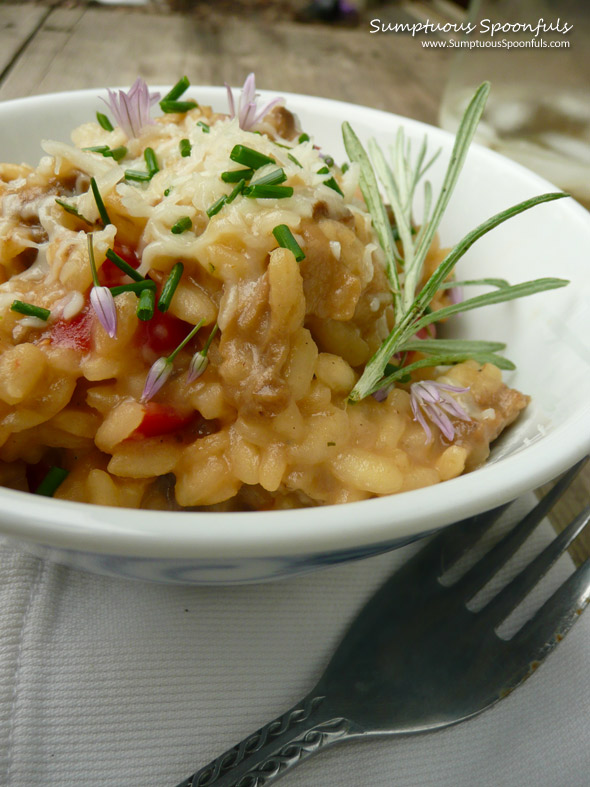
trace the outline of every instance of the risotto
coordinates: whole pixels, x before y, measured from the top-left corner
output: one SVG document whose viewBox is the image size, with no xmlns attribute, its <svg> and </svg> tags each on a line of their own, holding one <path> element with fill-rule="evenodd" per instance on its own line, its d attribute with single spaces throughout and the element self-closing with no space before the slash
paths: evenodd
<svg viewBox="0 0 590 787">
<path fill-rule="evenodd" d="M 312 143 L 286 108 L 275 103 L 259 118 L 221 114 L 172 97 L 164 115 L 133 130 L 110 126 L 103 115 L 72 132 L 73 145 L 46 141 L 39 166 L 0 164 L 0 484 L 16 489 L 37 492 L 51 469 L 62 468 L 56 498 L 138 508 L 270 509 L 341 503 L 410 490 L 450 479 L 485 462 L 491 441 L 526 407 L 528 397 L 506 386 L 496 365 L 470 360 L 443 367 L 417 369 L 401 381 L 353 403 L 349 397 L 364 368 L 393 327 L 394 305 L 384 257 L 358 186 L 358 164 L 340 169 Z M 424 282 L 445 256 L 435 240 L 428 252 L 421 277 Z M 434 312 L 452 303 L 452 289 L 436 291 L 428 307 Z M 391 360 L 403 366 L 425 357 L 415 348 Z M 423 329 L 417 338 L 428 339 L 433 329 Z"/>
</svg>

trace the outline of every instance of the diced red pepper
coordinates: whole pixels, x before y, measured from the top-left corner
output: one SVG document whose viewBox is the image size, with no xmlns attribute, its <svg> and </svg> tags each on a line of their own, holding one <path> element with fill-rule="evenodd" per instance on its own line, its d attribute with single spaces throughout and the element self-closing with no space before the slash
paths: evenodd
<svg viewBox="0 0 590 787">
<path fill-rule="evenodd" d="M 58 319 L 44 336 L 49 336 L 52 343 L 65 347 L 86 352 L 90 350 L 91 346 L 91 333 L 93 318 L 93 314 L 88 304 L 83 310 L 71 320 Z"/>
<path fill-rule="evenodd" d="M 131 439 L 138 439 L 146 437 L 153 437 L 171 433 L 189 426 L 199 414 L 196 410 L 188 414 L 182 414 L 171 406 L 154 402 L 148 402 L 145 406 L 145 410 L 143 418 L 140 424 L 131 435 Z"/>
<path fill-rule="evenodd" d="M 184 340 L 194 326 L 167 313 L 163 313 L 156 309 L 152 319 L 141 323 L 138 329 L 138 340 L 142 346 L 147 346 L 158 356 L 167 356 Z"/>
</svg>

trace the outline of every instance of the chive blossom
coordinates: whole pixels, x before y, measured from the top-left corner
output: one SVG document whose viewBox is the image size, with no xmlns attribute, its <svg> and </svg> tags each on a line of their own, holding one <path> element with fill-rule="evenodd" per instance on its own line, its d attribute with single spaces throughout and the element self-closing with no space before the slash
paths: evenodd
<svg viewBox="0 0 590 787">
<path fill-rule="evenodd" d="M 293 254 L 297 262 L 301 262 L 305 258 L 305 254 L 295 239 L 289 227 L 284 224 L 282 224 L 275 227 L 272 232 L 280 247 L 290 250 Z"/>
<path fill-rule="evenodd" d="M 184 267 L 182 263 L 178 261 L 173 267 L 163 287 L 157 306 L 158 310 L 163 313 L 167 311 L 184 271 Z"/>
<path fill-rule="evenodd" d="M 160 103 L 160 107 L 164 113 L 177 113 L 182 114 L 198 107 L 197 101 L 191 100 L 185 101 L 167 100 L 162 100 Z"/>
<path fill-rule="evenodd" d="M 179 148 L 181 157 L 189 157 L 191 153 L 192 146 L 188 138 L 182 138 L 179 143 Z"/>
<path fill-rule="evenodd" d="M 103 201 L 98 188 L 95 178 L 91 176 L 90 182 L 92 190 L 96 203 L 100 216 L 102 222 L 104 226 L 106 226 L 111 223 Z"/>
<path fill-rule="evenodd" d="M 11 311 L 17 312 L 27 316 L 35 317 L 44 321 L 47 321 L 50 315 L 50 310 L 40 307 L 18 300 L 14 300 L 10 307 Z"/>
<path fill-rule="evenodd" d="M 93 234 L 89 233 L 87 237 L 88 252 L 92 278 L 94 285 L 91 290 L 90 295 L 91 304 L 100 323 L 111 339 L 115 338 L 117 329 L 117 313 L 113 295 L 110 291 L 108 287 L 100 285 L 96 268 L 93 244 Z"/>
<path fill-rule="evenodd" d="M 199 322 L 168 357 L 161 357 L 156 360 L 150 369 L 148 373 L 140 401 L 145 402 L 153 398 L 163 386 L 169 377 L 173 370 L 173 362 L 176 356 L 184 347 L 196 334 L 203 324 L 204 320 L 200 320 Z"/>
<path fill-rule="evenodd" d="M 223 207 L 227 201 L 228 198 L 227 195 L 224 195 L 217 200 L 208 208 L 206 212 L 208 217 L 211 218 L 217 214 Z"/>
<path fill-rule="evenodd" d="M 145 280 L 116 286 L 109 288 L 112 295 L 115 297 L 120 294 L 127 292 L 132 292 L 140 296 L 144 289 L 151 289 L 155 291 L 156 287 L 156 283 L 152 280 L 146 278 Z"/>
<path fill-rule="evenodd" d="M 279 199 L 292 197 L 293 193 L 293 188 L 291 187 L 278 185 L 259 185 L 255 186 L 250 186 L 243 190 L 244 195 L 250 198 L 257 198 L 268 199 L 275 198 Z"/>
<path fill-rule="evenodd" d="M 187 216 L 180 218 L 171 228 L 171 232 L 174 234 L 181 234 L 192 227 L 192 220 Z"/>
<path fill-rule="evenodd" d="M 143 321 L 148 321 L 154 316 L 155 304 L 155 288 L 147 288 L 142 289 L 140 295 L 136 313 L 138 318 Z"/>
<path fill-rule="evenodd" d="M 216 322 L 203 348 L 194 355 L 190 363 L 187 376 L 187 382 L 190 384 L 203 374 L 207 367 L 209 362 L 208 357 L 208 353 L 212 340 L 219 328 L 218 324 Z"/>
<path fill-rule="evenodd" d="M 100 112 L 96 112 L 96 117 L 97 121 L 101 127 L 107 131 L 112 132 L 114 128 L 111 122 L 108 117 L 104 114 Z"/>
<path fill-rule="evenodd" d="M 171 89 L 163 98 L 161 103 L 165 101 L 174 101 L 178 99 L 188 88 L 190 84 L 188 77 L 183 76 Z"/>
<path fill-rule="evenodd" d="M 201 127 L 203 133 L 209 133 L 210 131 L 210 126 L 206 123 L 202 121 L 197 121 L 197 125 Z"/>
<path fill-rule="evenodd" d="M 283 183 L 287 178 L 287 177 L 282 168 L 278 168 L 257 179 L 249 184 L 253 187 L 263 185 L 277 185 Z"/>
<path fill-rule="evenodd" d="M 155 152 L 151 147 L 147 147 L 144 151 L 144 158 L 146 162 L 147 167 L 150 178 L 158 172 L 159 172 L 159 168 Z"/>
<path fill-rule="evenodd" d="M 126 274 L 137 282 L 145 281 L 145 277 L 140 274 L 130 265 L 123 259 L 112 249 L 108 249 L 105 256 L 117 267 Z"/>
<path fill-rule="evenodd" d="M 45 476 L 35 491 L 35 494 L 49 497 L 53 497 L 59 487 L 69 474 L 68 470 L 55 466 L 53 466 Z"/>
<path fill-rule="evenodd" d="M 257 169 L 269 163 L 275 163 L 274 159 L 253 149 L 243 145 L 235 145 L 230 154 L 230 159 L 245 166 L 253 169 Z"/>
<path fill-rule="evenodd" d="M 235 170 L 222 172 L 221 177 L 222 180 L 227 183 L 233 183 L 238 182 L 243 179 L 248 180 L 253 176 L 254 170 L 250 168 Z"/>
</svg>

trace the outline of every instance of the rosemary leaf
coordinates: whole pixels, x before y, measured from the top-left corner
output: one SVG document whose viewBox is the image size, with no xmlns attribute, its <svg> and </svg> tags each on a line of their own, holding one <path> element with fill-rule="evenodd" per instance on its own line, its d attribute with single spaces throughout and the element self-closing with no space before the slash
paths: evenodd
<svg viewBox="0 0 590 787">
<path fill-rule="evenodd" d="M 427 225 L 416 247 L 413 260 L 411 265 L 406 265 L 406 280 L 404 292 L 404 308 L 409 308 L 415 296 L 416 287 L 421 278 L 423 263 L 451 196 L 464 163 L 471 142 L 487 100 L 490 89 L 490 82 L 484 82 L 476 91 L 463 117 L 457 133 L 451 157 L 439 196 Z"/>
<path fill-rule="evenodd" d="M 508 281 L 504 279 L 494 278 L 481 278 L 483 279 L 471 280 L 446 281 L 442 283 L 439 289 L 451 289 L 455 287 L 470 286 L 470 285 L 481 286 L 487 285 L 499 288 L 509 287 L 510 285 Z"/>
<path fill-rule="evenodd" d="M 440 339 L 411 339 L 403 344 L 399 349 L 401 351 L 417 351 L 427 354 L 461 353 L 466 354 L 472 353 L 476 354 L 487 353 L 492 353 L 503 350 L 506 346 L 504 343 L 472 340 L 450 339 Z"/>
<path fill-rule="evenodd" d="M 508 359 L 493 353 L 446 353 L 448 354 L 434 355 L 420 360 L 397 369 L 392 373 L 376 382 L 372 388 L 368 391 L 369 394 L 374 392 L 399 380 L 413 371 L 423 368 L 442 366 L 451 366 L 469 360 L 474 360 L 481 364 L 491 363 L 503 370 L 511 370 L 515 369 L 515 365 Z"/>
<path fill-rule="evenodd" d="M 348 123 L 344 122 L 342 128 L 345 147 L 351 161 L 358 163 L 360 169 L 359 184 L 371 216 L 374 228 L 386 257 L 387 273 L 394 299 L 396 322 L 401 316 L 401 293 L 397 270 L 397 264 L 401 259 L 394 240 L 386 209 L 381 199 L 376 179 L 368 156 L 357 136 Z"/>
<path fill-rule="evenodd" d="M 424 316 L 414 324 L 414 329 L 417 331 L 433 322 L 445 319 L 450 316 L 484 306 L 491 305 L 527 296 L 548 290 L 560 288 L 569 284 L 569 280 L 554 278 L 542 278 L 498 289 L 492 292 L 477 296 L 438 310 Z"/>
</svg>

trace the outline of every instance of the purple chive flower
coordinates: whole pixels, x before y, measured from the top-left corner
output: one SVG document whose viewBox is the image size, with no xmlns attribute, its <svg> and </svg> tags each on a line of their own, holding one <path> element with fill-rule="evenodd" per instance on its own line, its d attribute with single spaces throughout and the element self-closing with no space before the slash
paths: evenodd
<svg viewBox="0 0 590 787">
<path fill-rule="evenodd" d="M 118 124 L 129 137 L 138 137 L 143 127 L 154 122 L 150 116 L 150 107 L 160 99 L 160 93 L 150 93 L 146 83 L 143 79 L 138 78 L 128 92 L 121 90 L 117 91 L 108 90 L 109 101 L 103 99 L 112 112 Z"/>
<path fill-rule="evenodd" d="M 173 363 L 169 358 L 163 357 L 159 357 L 151 367 L 148 373 L 140 401 L 144 403 L 154 397 L 167 381 L 173 369 Z"/>
<path fill-rule="evenodd" d="M 116 308 L 113 296 L 108 287 L 102 286 L 93 286 L 90 293 L 90 300 L 96 315 L 104 329 L 111 338 L 115 338 L 117 330 L 117 315 Z"/>
<path fill-rule="evenodd" d="M 255 78 L 254 73 L 250 73 L 246 79 L 242 88 L 238 108 L 239 127 L 246 131 L 251 129 L 264 118 L 265 115 L 276 105 L 285 101 L 280 97 L 273 99 L 260 109 L 258 109 L 257 104 L 258 94 L 256 93 Z M 227 90 L 230 117 L 233 119 L 236 115 L 235 103 L 231 87 L 226 83 L 224 83 Z"/>
<path fill-rule="evenodd" d="M 189 384 L 193 382 L 201 376 L 207 368 L 209 361 L 206 355 L 205 355 L 202 350 L 194 354 L 190 363 L 187 376 L 187 381 Z"/>
<path fill-rule="evenodd" d="M 451 442 L 455 436 L 455 428 L 449 416 L 465 421 L 471 421 L 470 417 L 450 393 L 464 393 L 469 389 L 432 381 L 423 381 L 411 384 L 411 406 L 415 421 L 418 421 L 424 430 L 427 438 L 427 444 L 432 443 L 432 433 L 427 420 L 428 419 L 439 428 L 444 437 Z"/>
<path fill-rule="evenodd" d="M 113 295 L 108 287 L 100 285 L 96 268 L 93 244 L 93 234 L 89 233 L 87 237 L 87 243 L 89 259 L 93 282 L 93 286 L 90 293 L 90 300 L 96 315 L 99 321 L 107 333 L 111 338 L 115 338 L 117 329 L 117 313 Z"/>
</svg>

